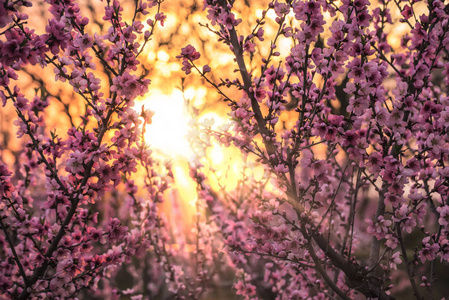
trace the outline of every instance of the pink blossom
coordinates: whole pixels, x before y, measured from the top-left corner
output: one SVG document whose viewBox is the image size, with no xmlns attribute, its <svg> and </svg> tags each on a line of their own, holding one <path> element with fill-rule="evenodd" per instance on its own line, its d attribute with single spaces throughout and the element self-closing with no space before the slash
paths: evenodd
<svg viewBox="0 0 449 300">
<path fill-rule="evenodd" d="M 395 252 L 390 258 L 390 262 L 389 263 L 391 268 L 395 270 L 397 270 L 397 265 L 402 263 L 402 261 L 400 257 L 399 258 L 400 254 L 399 252 Z"/>
<path fill-rule="evenodd" d="M 385 220 L 383 216 L 379 216 L 377 222 L 375 223 L 374 224 L 372 220 L 368 219 L 365 220 L 366 223 L 369 224 L 368 228 L 368 232 L 373 235 L 379 240 L 383 239 L 388 232 L 389 232 L 389 228 L 392 224 L 393 223 L 389 220 Z"/>
<path fill-rule="evenodd" d="M 129 100 L 134 100 L 137 96 L 145 94 L 148 90 L 149 80 L 141 80 L 135 75 L 131 74 L 127 72 L 122 75 L 123 76 L 118 76 L 113 79 L 113 84 L 111 87 L 111 91 L 114 92 L 128 99 Z"/>
<path fill-rule="evenodd" d="M 0 62 L 6 66 L 10 66 L 21 59 L 24 63 L 28 61 L 28 57 L 30 53 L 30 46 L 25 37 L 20 31 L 13 28 L 13 29 L 9 30 L 5 32 L 6 42 L 0 41 Z"/>
<path fill-rule="evenodd" d="M 438 221 L 441 226 L 446 226 L 446 228 L 449 224 L 449 207 L 448 205 L 444 205 L 446 206 L 438 207 L 436 209 L 439 214 L 439 219 Z"/>
<path fill-rule="evenodd" d="M 240 19 L 235 20 L 235 16 L 233 13 L 229 13 L 225 11 L 222 11 L 219 15 L 220 20 L 223 25 L 229 30 L 231 30 L 236 26 L 242 22 L 242 20 Z"/>
<path fill-rule="evenodd" d="M 66 169 L 68 172 L 75 173 L 80 173 L 84 172 L 84 161 L 86 154 L 83 152 L 79 152 L 81 151 L 77 150 L 70 154 L 70 159 L 68 159 L 66 165 Z"/>
<path fill-rule="evenodd" d="M 164 26 L 164 23 L 167 17 L 164 13 L 157 13 L 155 16 L 155 20 L 160 22 L 162 27 Z"/>
<path fill-rule="evenodd" d="M 68 44 L 68 40 L 70 39 L 70 34 L 66 25 L 61 21 L 55 19 L 51 19 L 46 27 L 46 31 L 49 35 L 48 44 L 50 48 L 53 55 L 57 55 L 60 50 L 65 50 Z"/>
<path fill-rule="evenodd" d="M 430 242 L 430 237 L 425 237 L 422 242 L 423 248 L 419 253 L 420 261 L 424 263 L 427 259 L 427 261 L 431 261 L 435 259 L 437 251 L 440 249 L 439 244 Z"/>
</svg>

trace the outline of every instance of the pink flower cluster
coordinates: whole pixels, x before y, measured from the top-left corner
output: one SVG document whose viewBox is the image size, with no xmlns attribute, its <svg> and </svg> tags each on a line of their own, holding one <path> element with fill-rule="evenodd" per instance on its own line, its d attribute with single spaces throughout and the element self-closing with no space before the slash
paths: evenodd
<svg viewBox="0 0 449 300">
<path fill-rule="evenodd" d="M 415 4 L 382 0 L 376 9 L 368 0 L 344 1 L 338 4 L 332 1 L 272 1 L 253 26 L 251 35 L 235 18 L 233 1 L 205 0 L 204 7 L 208 12 L 209 30 L 233 52 L 238 78 L 224 79 L 215 84 L 206 74 L 199 72 L 223 97 L 231 108 L 232 130 L 221 132 L 205 127 L 206 132 L 227 146 L 233 144 L 246 153 L 252 153 L 265 167 L 275 188 L 276 193 L 246 191 L 245 202 L 217 207 L 219 200 L 208 201 L 211 211 L 227 212 L 225 216 L 214 216 L 221 224 L 228 250 L 235 264 L 245 271 L 235 286 L 237 293 L 249 298 L 263 295 L 268 289 L 276 299 L 330 298 L 334 295 L 346 299 L 358 293 L 370 298 L 391 299 L 398 290 L 389 285 L 399 278 L 404 281 L 404 291 L 418 299 L 437 290 L 435 266 L 448 264 L 448 242 L 449 146 L 447 114 L 449 107 L 447 88 L 449 37 L 449 11 L 442 1 L 427 2 L 428 12 L 417 13 Z M 393 10 L 398 10 L 409 29 L 398 46 L 388 43 L 394 25 Z M 278 27 L 277 35 L 265 45 L 264 25 L 268 22 L 267 11 L 273 9 L 276 16 L 274 20 Z M 227 97 L 224 88 L 233 87 L 243 91 L 243 97 L 237 101 Z M 282 39 L 293 44 L 288 55 L 276 50 Z M 196 66 L 192 59 L 184 70 L 188 74 Z M 263 282 L 256 279 L 261 269 L 265 273 Z M 257 53 L 256 48 L 270 49 L 267 54 Z M 433 274 L 429 277 L 419 277 L 428 272 Z M 325 20 L 325 12 L 333 19 Z"/>
<path fill-rule="evenodd" d="M 141 116 L 132 109 L 134 99 L 148 92 L 149 79 L 134 74 L 140 63 L 138 57 L 153 33 L 155 26 L 165 20 L 165 16 L 160 10 L 160 1 L 136 2 L 134 19 L 130 26 L 122 18 L 123 8 L 119 1 L 106 1 L 104 11 L 107 32 L 90 34 L 89 19 L 84 16 L 76 1 L 47 0 L 52 17 L 48 20 L 43 34 L 37 34 L 27 21 L 26 8 L 32 4 L 27 1 L 1 1 L 0 6 L 0 28 L 4 28 L 0 42 L 0 95 L 3 106 L 13 106 L 17 113 L 14 123 L 17 129 L 17 138 L 22 139 L 22 150 L 16 164 L 22 166 L 12 173 L 4 162 L 0 162 L 0 299 L 72 299 L 85 289 L 97 290 L 99 282 L 110 275 L 118 266 L 134 257 L 142 257 L 148 248 L 164 248 L 158 252 L 159 260 L 170 255 L 165 248 L 165 240 L 158 239 L 164 235 L 163 222 L 158 218 L 157 207 L 170 180 L 154 174 L 151 153 L 141 138 L 141 125 L 151 122 L 151 112 Z M 30 65 L 53 66 L 55 79 L 71 86 L 73 91 L 86 108 L 75 120 L 67 111 L 73 126 L 66 132 L 46 124 L 48 109 L 59 98 L 46 92 L 38 93 L 30 100 L 19 88 L 20 68 Z M 128 204 L 123 208 L 134 214 L 134 222 L 117 219 L 117 213 L 111 213 L 104 201 L 116 189 L 122 191 L 118 199 L 124 195 Z M 143 187 L 150 200 L 136 198 L 136 187 L 130 177 L 137 172 L 137 164 L 145 166 L 147 176 Z M 150 13 L 149 8 L 157 8 L 151 28 L 145 31 L 140 18 Z M 101 80 L 96 67 L 100 63 L 111 80 L 109 84 Z M 135 291 L 132 296 L 137 297 L 140 291 Z M 107 283 L 102 283 L 107 294 Z"/>
<path fill-rule="evenodd" d="M 200 59 L 200 53 L 196 51 L 196 49 L 191 45 L 189 45 L 183 48 L 182 47 L 181 55 L 177 56 L 177 58 L 182 58 L 182 65 L 183 65 L 182 69 L 186 74 L 190 74 L 193 66 L 191 63 L 196 60 Z"/>
</svg>

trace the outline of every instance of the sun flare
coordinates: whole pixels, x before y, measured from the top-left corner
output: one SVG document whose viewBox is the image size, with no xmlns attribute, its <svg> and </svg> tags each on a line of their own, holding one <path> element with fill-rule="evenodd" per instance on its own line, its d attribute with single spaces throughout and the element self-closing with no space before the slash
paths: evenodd
<svg viewBox="0 0 449 300">
<path fill-rule="evenodd" d="M 189 127 L 189 123 L 191 119 L 189 115 L 185 109 L 183 93 L 179 90 L 175 90 L 172 94 L 167 95 L 155 90 L 139 103 L 141 107 L 143 104 L 146 108 L 155 112 L 152 119 L 152 123 L 147 126 L 147 130 L 145 136 L 147 142 L 153 150 L 164 156 L 182 156 L 188 159 L 193 154 L 187 139 Z"/>
</svg>

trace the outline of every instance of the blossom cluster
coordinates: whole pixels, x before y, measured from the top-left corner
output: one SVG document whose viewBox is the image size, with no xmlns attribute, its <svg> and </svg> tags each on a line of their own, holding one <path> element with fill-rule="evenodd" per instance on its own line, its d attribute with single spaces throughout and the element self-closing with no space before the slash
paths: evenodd
<svg viewBox="0 0 449 300">
<path fill-rule="evenodd" d="M 436 277 L 435 266 L 448 264 L 448 205 L 449 183 L 447 173 L 449 160 L 447 72 L 449 43 L 449 11 L 442 1 L 426 1 L 427 8 L 417 13 L 420 2 L 382 1 L 375 5 L 368 0 L 342 1 L 272 1 L 249 31 L 237 17 L 234 1 L 205 0 L 204 4 L 210 24 L 206 26 L 233 54 L 239 77 L 223 79 L 217 84 L 203 72 L 199 72 L 223 97 L 231 109 L 229 114 L 234 121 L 232 130 L 222 132 L 206 127 L 206 131 L 226 146 L 233 144 L 245 153 L 252 153 L 271 175 L 277 193 L 247 192 L 246 201 L 233 209 L 228 207 L 226 216 L 214 216 L 221 225 L 228 251 L 244 272 L 235 287 L 238 294 L 250 299 L 263 296 L 267 289 L 278 299 L 330 298 L 334 295 L 347 299 L 359 293 L 369 298 L 392 299 L 398 290 L 392 286 L 393 280 L 403 279 L 407 290 L 418 299 L 435 295 Z M 405 23 L 408 29 L 398 45 L 390 45 L 395 22 Z M 274 22 L 278 29 L 275 36 L 268 37 L 263 28 L 268 21 L 268 10 L 274 10 Z M 187 75 L 197 63 L 183 53 L 197 53 L 190 45 L 182 50 Z M 237 100 L 227 97 L 225 88 L 235 87 L 242 91 L 242 97 Z M 282 41 L 290 41 L 291 49 L 286 52 L 277 49 Z M 214 208 L 221 201 L 217 198 L 209 209 L 223 213 L 224 208 Z M 254 52 L 264 47 L 270 49 L 268 55 Z M 264 275 L 263 284 L 257 277 L 262 267 Z M 257 264 L 251 264 L 251 259 L 259 259 Z"/>
<path fill-rule="evenodd" d="M 108 26 L 106 32 L 91 33 L 90 20 L 85 17 L 77 1 L 46 0 L 51 17 L 46 22 L 45 31 L 41 34 L 29 27 L 27 9 L 33 4 L 28 1 L 6 1 L 0 3 L 0 26 L 2 30 L 0 44 L 0 97 L 4 108 L 13 107 L 16 112 L 15 124 L 17 137 L 22 141 L 22 150 L 17 158 L 20 168 L 11 173 L 11 164 L 0 163 L 0 259 L 0 299 L 73 299 L 85 289 L 96 290 L 102 279 L 110 277 L 115 268 L 135 257 L 143 257 L 149 248 L 165 249 L 165 240 L 161 240 L 163 223 L 158 214 L 157 204 L 163 200 L 161 195 L 167 188 L 171 177 L 155 173 L 151 152 L 141 137 L 142 127 L 151 122 L 152 112 L 143 110 L 141 114 L 132 109 L 135 98 L 146 94 L 150 81 L 144 76 L 135 74 L 140 63 L 139 56 L 152 35 L 157 24 L 163 25 L 166 16 L 159 10 L 162 1 L 154 0 L 136 2 L 134 18 L 130 23 L 122 19 L 124 7 L 119 1 L 107 1 L 104 5 L 104 24 Z M 59 99 L 43 88 L 31 100 L 21 91 L 19 79 L 28 65 L 53 69 L 56 80 L 71 87 L 75 95 L 73 101 L 81 101 L 85 108 L 77 118 L 67 111 L 72 126 L 65 132 L 47 124 L 49 108 Z M 109 211 L 104 200 L 116 190 L 120 191 L 127 204 L 123 206 L 135 215 L 133 222 Z M 132 179 L 139 165 L 144 167 L 146 196 L 137 196 L 137 187 Z M 123 292 L 110 289 L 102 282 L 106 294 L 118 296 Z M 140 19 L 151 13 L 150 9 L 155 10 L 154 19 L 146 17 L 147 29 Z M 101 79 L 99 64 L 110 79 L 109 83 Z M 159 260 L 169 255 L 168 251 L 158 250 Z M 129 294 L 136 299 L 140 297 L 138 290 Z M 172 269 L 160 270 L 167 273 Z"/>
</svg>

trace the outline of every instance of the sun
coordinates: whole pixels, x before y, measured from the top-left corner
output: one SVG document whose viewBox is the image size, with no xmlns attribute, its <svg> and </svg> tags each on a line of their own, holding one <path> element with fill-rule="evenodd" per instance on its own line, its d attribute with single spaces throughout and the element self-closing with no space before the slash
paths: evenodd
<svg viewBox="0 0 449 300">
<path fill-rule="evenodd" d="M 188 159 L 193 155 L 191 148 L 188 141 L 187 136 L 191 119 L 185 108 L 185 101 L 182 91 L 178 90 L 173 91 L 170 95 L 164 94 L 158 90 L 154 90 L 147 95 L 143 100 L 139 102 L 136 108 L 140 110 L 140 106 L 144 105 L 146 109 L 149 109 L 155 112 L 151 124 L 147 125 L 145 137 L 146 143 L 155 151 L 159 154 L 166 157 L 181 156 Z"/>
</svg>

